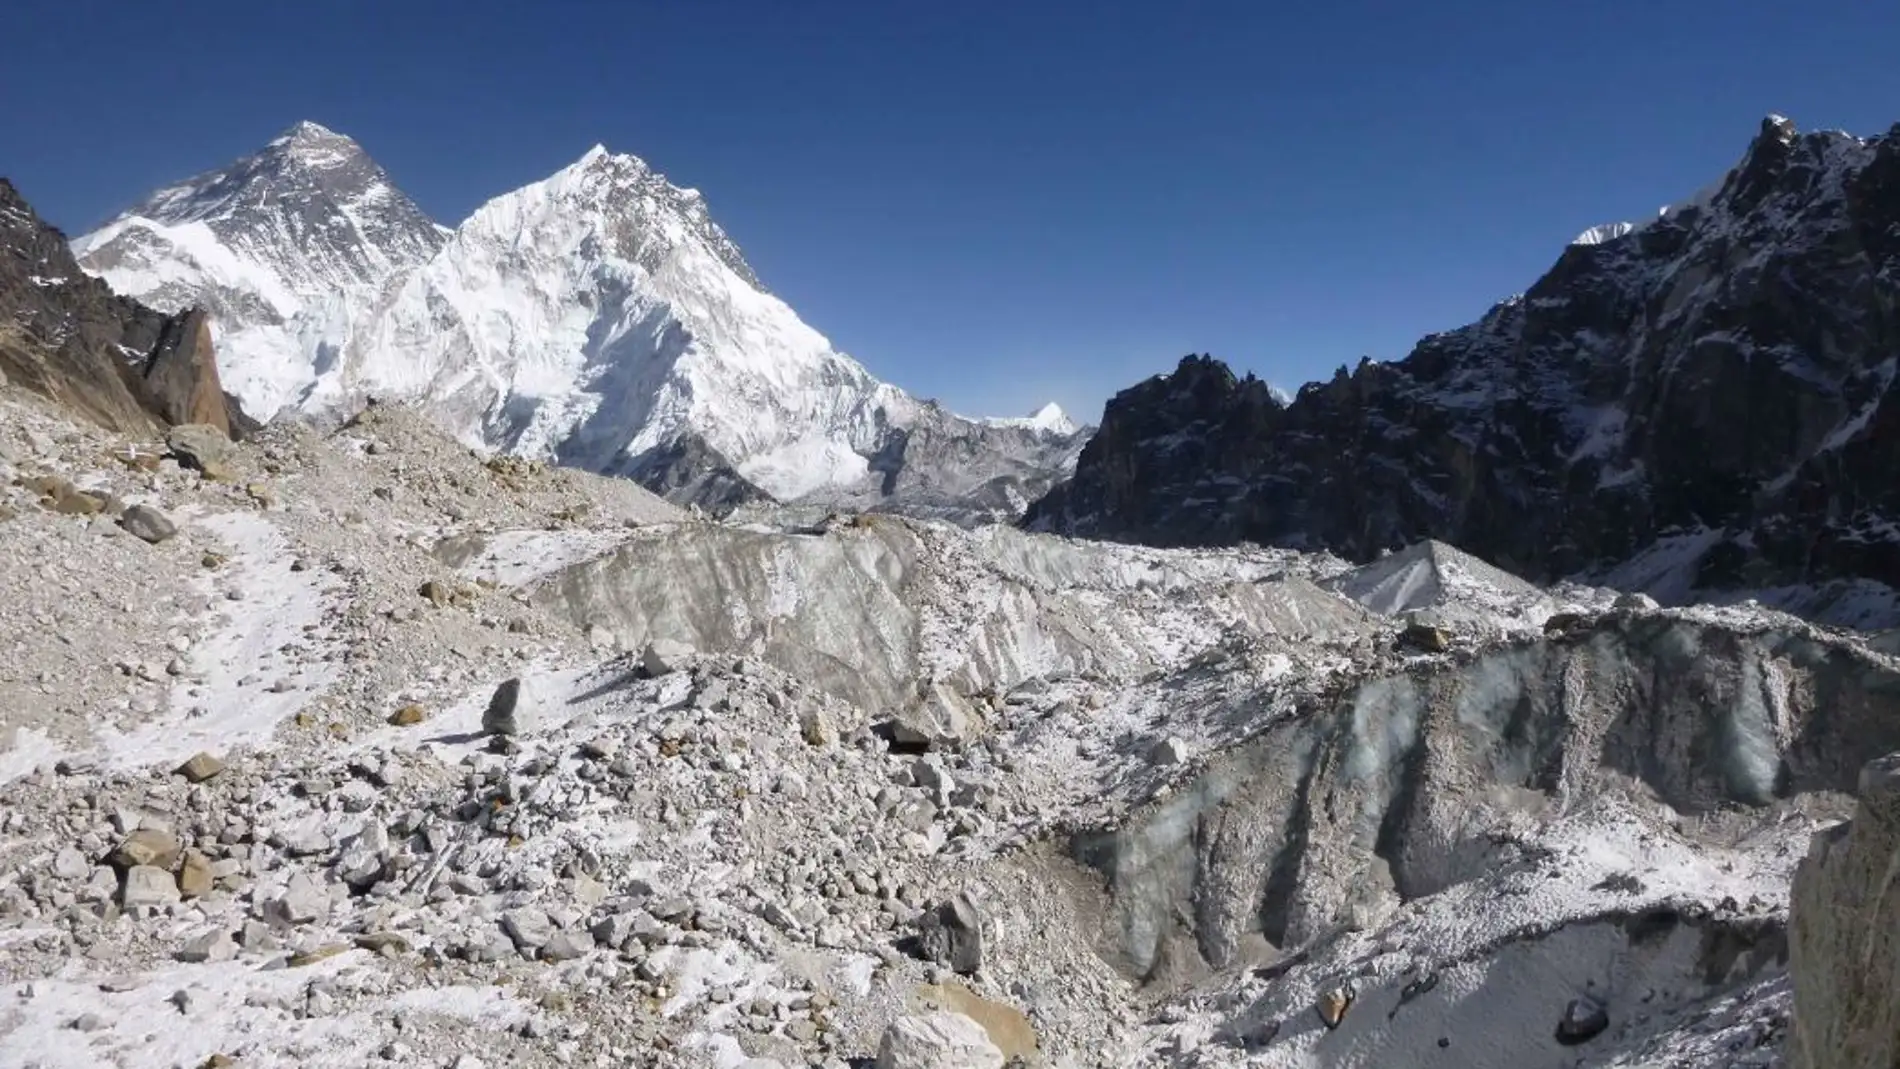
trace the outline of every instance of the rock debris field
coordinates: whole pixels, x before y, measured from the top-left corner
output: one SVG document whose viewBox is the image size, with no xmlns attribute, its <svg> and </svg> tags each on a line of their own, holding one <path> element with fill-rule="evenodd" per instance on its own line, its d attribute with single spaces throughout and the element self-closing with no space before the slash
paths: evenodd
<svg viewBox="0 0 1900 1069">
<path fill-rule="evenodd" d="M 1671 609 L 1602 589 L 1539 589 L 1429 542 L 1366 566 L 1279 550 L 1164 551 L 876 516 L 726 526 L 684 513 L 629 483 L 469 452 L 402 407 L 373 406 L 337 429 L 281 423 L 238 445 L 190 425 L 146 441 L 93 429 L 0 385 L 0 1066 L 639 1066 L 933 1069 L 1016 1066 L 1769 1067 L 1793 1050 L 1789 888 L 1814 836 L 1852 814 L 1863 765 L 1900 747 L 1900 667 L 1879 637 L 1820 628 L 1752 605 Z"/>
</svg>

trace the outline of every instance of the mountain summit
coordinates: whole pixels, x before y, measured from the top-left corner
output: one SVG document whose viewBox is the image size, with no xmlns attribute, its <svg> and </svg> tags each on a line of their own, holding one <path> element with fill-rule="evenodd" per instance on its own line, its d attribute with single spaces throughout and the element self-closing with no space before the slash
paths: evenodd
<svg viewBox="0 0 1900 1069">
<path fill-rule="evenodd" d="M 446 236 L 354 141 L 309 121 L 292 127 L 253 155 L 157 191 L 103 227 L 73 242 L 82 267 L 109 282 L 115 290 L 169 312 L 200 305 L 212 315 L 228 386 L 258 418 L 268 419 L 310 387 L 321 346 L 356 310 L 372 302 L 380 286 L 396 274 L 423 263 L 441 247 Z"/>
<path fill-rule="evenodd" d="M 1261 382 L 1238 379 L 1220 363 L 1198 357 L 1114 397 L 1071 482 L 1033 507 L 1030 522 L 1039 528 L 1125 540 L 1178 544 L 1261 543 L 1331 549 L 1361 560 L 1426 537 L 1448 541 L 1535 579 L 1582 575 L 1680 600 L 1695 590 L 1753 590 L 1778 600 L 1817 581 L 1843 580 L 1846 597 L 1823 614 L 1849 624 L 1874 595 L 1866 580 L 1900 589 L 1900 376 L 1900 130 L 1866 139 L 1835 132 L 1801 133 L 1774 115 L 1719 184 L 1643 224 L 1597 228 L 1565 249 L 1541 281 L 1469 326 L 1424 338 L 1403 361 L 1361 364 L 1282 403 Z"/>
<path fill-rule="evenodd" d="M 1083 436 L 1058 410 L 1026 420 L 971 421 L 879 381 L 768 292 L 696 191 L 675 185 L 638 158 L 595 147 L 552 176 L 486 202 L 452 232 L 430 222 L 352 139 L 303 122 L 237 163 L 166 188 L 74 245 L 86 269 L 160 307 L 199 303 L 213 310 L 232 388 L 263 418 L 288 409 L 317 414 L 346 413 L 370 397 L 415 400 L 466 443 L 628 476 L 682 500 L 718 506 L 756 498 L 900 508 L 959 519 L 1012 516 L 1071 464 Z"/>
</svg>

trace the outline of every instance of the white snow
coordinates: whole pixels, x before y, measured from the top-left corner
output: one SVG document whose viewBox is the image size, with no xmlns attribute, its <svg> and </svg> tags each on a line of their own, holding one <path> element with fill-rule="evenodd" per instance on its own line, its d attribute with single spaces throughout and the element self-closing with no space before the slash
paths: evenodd
<svg viewBox="0 0 1900 1069">
<path fill-rule="evenodd" d="M 1627 235 L 1638 229 L 1637 225 L 1629 222 L 1617 222 L 1592 226 L 1572 240 L 1571 245 L 1598 245 Z"/>
<path fill-rule="evenodd" d="M 187 676 L 174 684 L 166 711 L 129 733 L 103 735 L 100 744 L 111 765 L 132 767 L 180 761 L 201 750 L 220 753 L 236 748 L 264 746 L 279 724 L 296 714 L 334 679 L 337 669 L 314 648 L 300 665 L 284 655 L 287 647 L 325 644 L 322 632 L 305 633 L 305 626 L 322 627 L 335 591 L 326 571 L 291 571 L 294 555 L 287 541 L 268 520 L 250 513 L 232 513 L 202 518 L 197 524 L 229 544 L 232 553 L 225 567 L 198 579 L 202 592 L 215 598 L 216 629 L 190 651 Z M 216 596 L 218 590 L 235 588 L 244 594 L 239 601 Z"/>
<path fill-rule="evenodd" d="M 992 426 L 1034 430 L 1060 435 L 1073 434 L 1079 427 L 1056 402 L 1050 402 L 1025 417 L 989 417 L 981 420 Z"/>
<path fill-rule="evenodd" d="M 640 160 L 596 145 L 567 168 L 481 206 L 447 237 L 375 225 L 405 198 L 381 178 L 336 204 L 336 238 L 312 246 L 297 215 L 257 214 L 217 171 L 162 190 L 138 209 L 73 242 L 82 263 L 122 291 L 170 311 L 195 303 L 211 306 L 224 383 L 260 419 L 290 409 L 321 414 L 349 408 L 368 395 L 424 401 L 457 438 L 474 446 L 602 469 L 694 435 L 731 463 L 743 477 L 782 501 L 873 483 L 866 458 L 881 449 L 891 428 L 913 426 L 924 406 L 873 376 L 757 283 L 696 192 L 676 187 Z M 268 148 L 313 173 L 363 159 L 352 141 L 306 122 Z M 1023 419 L 967 422 L 1069 436 L 1077 427 L 1052 403 Z"/>
</svg>

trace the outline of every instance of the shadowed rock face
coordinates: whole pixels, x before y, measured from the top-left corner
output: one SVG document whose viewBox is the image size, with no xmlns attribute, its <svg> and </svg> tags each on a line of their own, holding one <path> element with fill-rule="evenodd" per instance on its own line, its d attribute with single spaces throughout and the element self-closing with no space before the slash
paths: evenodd
<svg viewBox="0 0 1900 1069">
<path fill-rule="evenodd" d="M 1818 834 L 1796 874 L 1790 920 L 1795 989 L 1795 1026 L 1791 1054 L 1792 1069 L 1845 1069 L 1896 1064 L 1900 1059 L 1900 926 L 1900 752 L 1869 763 L 1861 777 L 1859 807 L 1853 820 Z"/>
<path fill-rule="evenodd" d="M 0 178 L 0 369 L 8 380 L 61 403 L 94 422 L 120 431 L 141 432 L 157 423 L 208 423 L 237 438 L 253 427 L 221 387 L 206 317 L 195 309 L 171 317 L 114 294 L 105 283 L 81 273 L 62 234 L 39 218 L 10 183 Z"/>
<path fill-rule="evenodd" d="M 1654 813 L 1658 804 L 1692 821 L 1814 792 L 1847 791 L 1868 755 L 1900 747 L 1900 669 L 1815 631 L 1750 633 L 1666 616 L 1608 618 L 1594 630 L 1494 649 L 1461 664 L 1445 662 L 1355 685 L 1331 701 L 1289 717 L 1213 761 L 1196 779 L 1115 829 L 1077 837 L 1077 855 L 1107 875 L 1114 902 L 1108 938 L 1115 954 L 1139 975 L 1189 958 L 1217 968 L 1235 963 L 1251 938 L 1289 950 L 1347 930 L 1375 926 L 1401 903 L 1421 900 L 1525 860 L 1537 851 L 1535 825 L 1645 799 L 1630 810 Z"/>
<path fill-rule="evenodd" d="M 1900 490 L 1893 478 L 1900 450 L 1900 135 L 1861 140 L 1837 133 L 1797 134 L 1785 120 L 1771 119 L 1729 176 L 1710 197 L 1616 239 L 1568 247 L 1545 277 L 1471 326 L 1425 338 L 1398 363 L 1363 363 L 1282 403 L 1265 384 L 1199 355 L 1114 397 L 1072 480 L 1034 505 L 1025 522 L 1036 529 L 1163 545 L 1264 544 L 1331 549 L 1357 560 L 1428 537 L 1443 540 L 1532 579 L 1605 571 L 1675 537 L 1685 548 L 1676 583 L 1715 588 L 1759 587 L 1849 576 L 1900 585 Z"/>
</svg>

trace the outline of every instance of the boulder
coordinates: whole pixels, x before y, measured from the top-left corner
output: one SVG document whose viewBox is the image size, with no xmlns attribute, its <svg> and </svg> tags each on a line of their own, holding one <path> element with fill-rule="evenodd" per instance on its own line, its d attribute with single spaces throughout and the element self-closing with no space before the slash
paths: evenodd
<svg viewBox="0 0 1900 1069">
<path fill-rule="evenodd" d="M 880 1043 L 875 1064 L 876 1069 L 1004 1069 L 1004 1056 L 977 1022 L 964 1014 L 939 1011 L 900 1017 L 887 1028 Z"/>
<path fill-rule="evenodd" d="M 1790 906 L 1789 938 L 1794 992 L 1794 1026 L 1787 1053 L 1790 1069 L 1849 1069 L 1900 1064 L 1900 917 L 1900 752 L 1869 762 L 1859 774 L 1858 807 L 1852 820 L 1817 833 L 1794 876 Z"/>
<path fill-rule="evenodd" d="M 181 845 L 174 835 L 156 829 L 141 828 L 128 835 L 115 850 L 112 856 L 113 863 L 122 868 L 142 866 L 152 866 L 168 871 L 179 861 Z"/>
<path fill-rule="evenodd" d="M 1608 1028 L 1609 1022 L 1607 1010 L 1602 1004 L 1589 997 L 1579 997 L 1570 1001 L 1566 1006 L 1555 1030 L 1555 1039 L 1565 1046 L 1584 1044 Z"/>
<path fill-rule="evenodd" d="M 211 892 L 215 882 L 212 861 L 196 849 L 188 849 L 184 853 L 177 880 L 181 896 L 185 898 L 201 897 Z"/>
<path fill-rule="evenodd" d="M 234 481 L 235 473 L 232 463 L 234 448 L 229 436 L 216 426 L 199 423 L 188 423 L 173 427 L 167 436 L 167 447 L 182 466 L 196 470 L 207 478 L 222 481 Z"/>
<path fill-rule="evenodd" d="M 390 840 L 380 819 L 370 819 L 363 829 L 346 843 L 335 866 L 338 877 L 355 889 L 364 890 L 374 886 L 383 876 L 391 850 Z"/>
<path fill-rule="evenodd" d="M 918 921 L 920 949 L 927 959 L 948 967 L 958 974 L 971 975 L 981 969 L 983 957 L 983 919 L 973 899 L 967 894 L 959 894 L 926 913 Z"/>
<path fill-rule="evenodd" d="M 497 686 L 483 714 L 482 725 L 484 732 L 494 735 L 513 735 L 522 734 L 532 726 L 526 710 L 521 704 L 522 678 L 516 677 L 505 680 Z"/>
<path fill-rule="evenodd" d="M 181 897 L 178 885 L 169 871 L 155 866 L 145 865 L 136 865 L 127 869 L 121 891 L 121 905 L 129 910 L 141 907 L 156 907 L 178 903 Z"/>
<path fill-rule="evenodd" d="M 305 873 L 297 872 L 291 876 L 283 894 L 266 902 L 262 908 L 263 917 L 280 926 L 289 926 L 313 922 L 328 914 L 330 905 L 329 897 L 322 885 Z"/>
<path fill-rule="evenodd" d="M 668 639 L 655 639 L 647 645 L 641 656 L 641 667 L 649 677 L 657 677 L 681 670 L 687 665 L 693 654 L 692 648 L 683 643 Z"/>
<path fill-rule="evenodd" d="M 226 767 L 221 760 L 205 752 L 199 752 L 186 761 L 176 769 L 176 773 L 192 783 L 200 783 L 219 775 Z"/>
<path fill-rule="evenodd" d="M 981 733 L 982 719 L 965 697 L 943 682 L 934 682 L 927 687 L 918 701 L 908 709 L 894 717 L 890 724 L 890 737 L 895 744 L 935 749 L 954 749 L 974 740 Z"/>
<path fill-rule="evenodd" d="M 178 529 L 175 523 L 163 513 L 153 507 L 142 505 L 132 505 L 125 510 L 118 522 L 123 529 L 144 541 L 153 544 L 164 542 L 176 536 Z"/>
<path fill-rule="evenodd" d="M 1315 1002 L 1315 1010 L 1321 1021 L 1328 1030 L 1336 1029 L 1343 1021 L 1354 1000 L 1354 993 L 1351 987 L 1341 986 L 1324 991 Z"/>
<path fill-rule="evenodd" d="M 419 725 L 427 719 L 427 712 L 421 704 L 410 703 L 399 708 L 387 718 L 387 723 L 393 726 L 406 727 Z"/>
<path fill-rule="evenodd" d="M 1453 635 L 1447 629 L 1429 624 L 1421 623 L 1408 624 L 1401 632 L 1398 641 L 1401 648 L 1411 649 L 1431 653 L 1441 653 L 1451 649 Z"/>
<path fill-rule="evenodd" d="M 1647 594 L 1639 592 L 1631 592 L 1619 595 L 1613 603 L 1613 608 L 1618 611 L 1645 613 L 1659 611 L 1660 605 L 1656 599 Z"/>
<path fill-rule="evenodd" d="M 190 963 L 220 962 L 233 960 L 237 955 L 239 948 L 229 932 L 215 929 L 203 933 L 189 940 L 175 955 L 178 960 Z"/>
<path fill-rule="evenodd" d="M 524 955 L 540 950 L 554 938 L 553 923 L 546 912 L 532 907 L 525 907 L 506 911 L 501 918 L 501 928 Z"/>
</svg>

